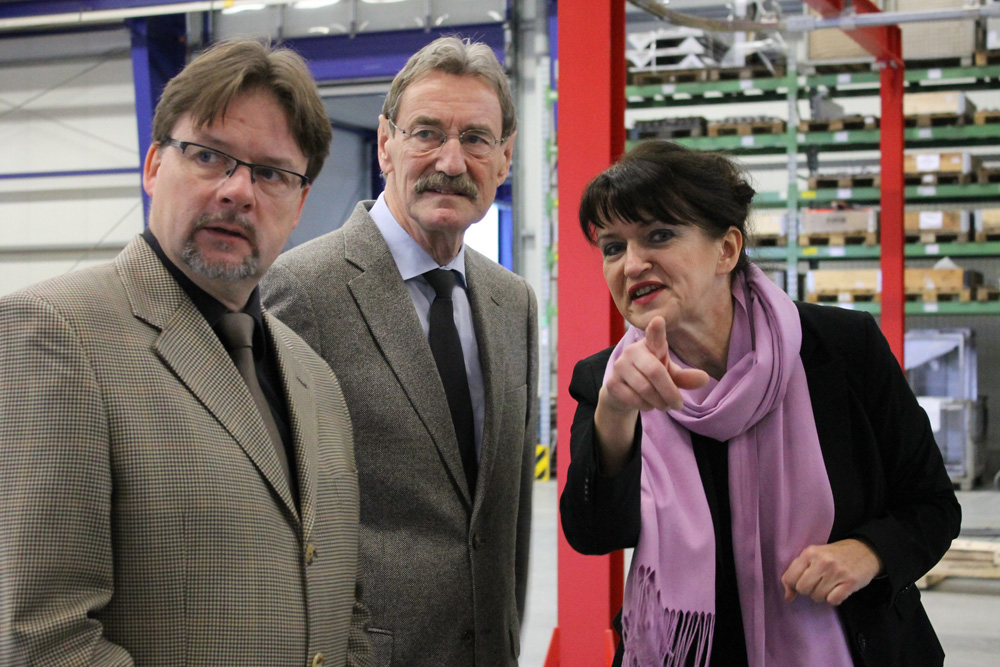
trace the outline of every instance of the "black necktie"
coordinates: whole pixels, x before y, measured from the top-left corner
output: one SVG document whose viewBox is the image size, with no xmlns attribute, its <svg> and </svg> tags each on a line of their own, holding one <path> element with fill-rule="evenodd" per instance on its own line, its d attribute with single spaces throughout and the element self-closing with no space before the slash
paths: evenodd
<svg viewBox="0 0 1000 667">
<path fill-rule="evenodd" d="M 436 269 L 423 274 L 435 291 L 436 297 L 431 306 L 429 321 L 429 341 L 446 393 L 465 474 L 471 495 L 475 494 L 478 470 L 475 442 L 473 412 L 460 337 L 454 321 L 452 291 L 455 284 L 455 272 L 445 269 Z"/>
<path fill-rule="evenodd" d="M 252 346 L 255 322 L 253 316 L 244 312 L 234 313 L 230 312 L 222 316 L 215 328 L 224 346 L 229 353 L 248 388 L 260 413 L 275 450 L 286 479 L 290 485 L 294 484 L 285 447 L 267 401 L 257 378 Z"/>
</svg>

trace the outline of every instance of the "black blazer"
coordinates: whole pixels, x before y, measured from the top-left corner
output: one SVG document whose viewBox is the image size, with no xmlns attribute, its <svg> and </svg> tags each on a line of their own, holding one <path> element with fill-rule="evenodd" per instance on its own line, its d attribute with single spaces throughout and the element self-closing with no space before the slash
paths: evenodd
<svg viewBox="0 0 1000 667">
<path fill-rule="evenodd" d="M 797 304 L 803 329 L 802 356 L 819 438 L 834 498 L 835 516 L 829 542 L 855 537 L 871 544 L 882 560 L 886 572 L 837 608 L 857 666 L 935 667 L 943 664 L 943 651 L 920 602 L 920 593 L 913 583 L 940 560 L 959 531 L 961 512 L 926 415 L 920 408 L 872 315 L 828 306 Z M 611 479 L 600 472 L 593 436 L 593 416 L 611 347 L 577 363 L 569 391 L 578 403 L 571 434 L 571 463 L 560 503 L 562 527 L 571 547 L 584 554 L 601 554 L 635 546 L 639 533 L 641 457 L 639 453 L 640 429 L 638 425 L 632 457 L 623 471 Z"/>
</svg>

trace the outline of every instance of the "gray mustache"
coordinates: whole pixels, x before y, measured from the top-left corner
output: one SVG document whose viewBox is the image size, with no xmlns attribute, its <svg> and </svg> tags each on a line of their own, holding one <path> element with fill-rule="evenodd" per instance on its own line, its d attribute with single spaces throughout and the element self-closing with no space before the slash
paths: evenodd
<svg viewBox="0 0 1000 667">
<path fill-rule="evenodd" d="M 247 218 L 233 211 L 227 211 L 211 215 L 207 214 L 201 216 L 196 220 L 193 232 L 206 228 L 218 223 L 224 223 L 236 225 L 241 229 L 249 241 L 252 247 L 256 248 L 256 231 L 254 227 Z"/>
<path fill-rule="evenodd" d="M 417 194 L 433 190 L 446 190 L 473 199 L 478 196 L 478 188 L 475 182 L 466 174 L 462 174 L 455 176 L 449 176 L 441 172 L 435 172 L 418 180 L 414 186 Z"/>
</svg>

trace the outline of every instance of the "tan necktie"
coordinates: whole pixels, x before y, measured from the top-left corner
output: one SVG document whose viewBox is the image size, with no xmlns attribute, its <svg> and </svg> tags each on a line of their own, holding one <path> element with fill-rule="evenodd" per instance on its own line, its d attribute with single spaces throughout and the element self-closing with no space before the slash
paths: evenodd
<svg viewBox="0 0 1000 667">
<path fill-rule="evenodd" d="M 252 316 L 244 312 L 234 313 L 230 312 L 224 315 L 219 321 L 215 329 L 249 389 L 267 430 L 287 481 L 291 486 L 294 481 L 291 476 L 287 452 L 269 406 L 257 378 L 252 347 L 255 322 Z"/>
</svg>

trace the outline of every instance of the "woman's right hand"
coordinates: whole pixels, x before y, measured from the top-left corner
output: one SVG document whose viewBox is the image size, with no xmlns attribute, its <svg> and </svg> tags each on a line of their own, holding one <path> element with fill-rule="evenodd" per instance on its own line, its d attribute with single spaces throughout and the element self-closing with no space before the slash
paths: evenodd
<svg viewBox="0 0 1000 667">
<path fill-rule="evenodd" d="M 626 463 L 632 448 L 636 422 L 639 411 L 680 409 L 684 402 L 679 389 L 694 389 L 705 385 L 709 379 L 708 373 L 697 369 L 684 369 L 670 360 L 664 318 L 657 316 L 651 320 L 646 330 L 644 339 L 627 346 L 613 365 L 611 374 L 601 388 L 594 418 L 596 432 L 604 473 L 610 476 L 617 474 Z"/>
</svg>

